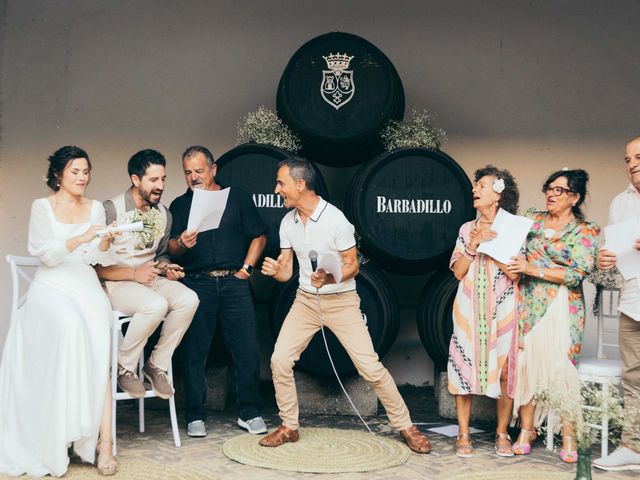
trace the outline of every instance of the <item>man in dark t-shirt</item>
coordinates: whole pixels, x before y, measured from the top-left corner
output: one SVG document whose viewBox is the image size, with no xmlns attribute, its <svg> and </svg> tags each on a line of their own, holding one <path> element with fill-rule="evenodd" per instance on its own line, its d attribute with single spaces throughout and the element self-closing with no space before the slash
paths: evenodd
<svg viewBox="0 0 640 480">
<path fill-rule="evenodd" d="M 203 146 L 191 146 L 183 153 L 182 161 L 186 182 L 190 188 L 171 203 L 170 208 L 173 218 L 169 251 L 185 270 L 184 284 L 196 292 L 200 300 L 200 304 L 180 347 L 186 396 L 187 434 L 194 437 L 206 437 L 205 380 L 205 368 L 211 343 L 219 320 L 225 343 L 232 356 L 235 371 L 236 395 L 239 412 L 238 425 L 252 434 L 266 433 L 267 429 L 261 414 L 261 400 L 259 394 L 259 346 L 257 338 L 255 311 L 248 280 L 266 244 L 266 228 L 249 194 L 236 188 L 231 188 L 219 228 L 200 232 L 186 231 L 194 188 L 214 191 L 223 189 L 214 181 L 217 167 L 210 151 Z"/>
</svg>

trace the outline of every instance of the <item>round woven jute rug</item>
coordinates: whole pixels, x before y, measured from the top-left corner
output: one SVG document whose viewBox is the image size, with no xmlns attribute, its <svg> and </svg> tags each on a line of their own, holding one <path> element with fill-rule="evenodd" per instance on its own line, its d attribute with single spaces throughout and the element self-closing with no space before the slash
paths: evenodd
<svg viewBox="0 0 640 480">
<path fill-rule="evenodd" d="M 223 452 L 227 457 L 240 463 L 263 468 L 311 473 L 335 473 L 375 471 L 401 465 L 409 458 L 411 452 L 405 445 L 397 441 L 382 437 L 373 437 L 370 433 L 356 430 L 345 430 L 326 428 L 300 428 L 300 440 L 295 443 L 288 443 L 276 448 L 263 447 L 258 444 L 260 437 L 247 434 L 237 436 L 230 439 L 223 445 Z"/>
<path fill-rule="evenodd" d="M 467 472 L 450 473 L 440 478 L 450 480 L 571 480 L 575 479 L 575 473 L 559 472 L 555 472 L 542 470 L 510 469 L 492 470 L 486 470 L 482 472 L 474 473 Z"/>
</svg>

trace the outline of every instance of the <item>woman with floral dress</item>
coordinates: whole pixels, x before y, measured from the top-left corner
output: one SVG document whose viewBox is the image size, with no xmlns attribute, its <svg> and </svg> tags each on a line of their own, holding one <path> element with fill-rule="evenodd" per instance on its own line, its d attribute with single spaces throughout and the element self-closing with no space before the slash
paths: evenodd
<svg viewBox="0 0 640 480">
<path fill-rule="evenodd" d="M 497 399 L 497 422 L 495 450 L 499 456 L 514 456 L 507 430 L 512 410 L 517 342 L 516 290 L 518 274 L 509 272 L 506 265 L 476 250 L 481 243 L 496 237 L 496 233 L 490 229 L 500 207 L 511 213 L 516 213 L 519 195 L 516 183 L 508 171 L 488 166 L 476 171 L 473 192 L 474 206 L 479 214 L 478 218 L 462 225 L 450 263 L 455 276 L 460 282 L 454 302 L 453 313 L 454 328 L 449 350 L 448 370 L 449 392 L 455 395 L 459 430 L 455 446 L 456 454 L 462 458 L 474 457 L 469 428 L 472 395 L 484 395 Z"/>
<path fill-rule="evenodd" d="M 535 429 L 541 425 L 547 415 L 544 407 L 534 403 L 535 396 L 550 390 L 571 392 L 579 396 L 579 381 L 576 366 L 579 360 L 583 340 L 585 309 L 582 281 L 593 268 L 598 246 L 599 226 L 585 220 L 580 208 L 587 193 L 588 174 L 583 170 L 562 170 L 552 174 L 545 182 L 543 188 L 546 198 L 546 211 L 527 210 L 526 215 L 534 221 L 527 239 L 526 258 L 516 258 L 510 263 L 509 271 L 521 274 L 519 293 L 519 312 L 520 348 L 518 356 L 518 380 L 514 400 L 514 412 L 519 411 L 521 432 L 513 447 L 516 454 L 528 454 L 531 450 L 531 443 L 535 438 Z M 577 462 L 576 443 L 568 424 L 563 426 L 563 447 L 559 458 L 568 463 Z"/>
</svg>

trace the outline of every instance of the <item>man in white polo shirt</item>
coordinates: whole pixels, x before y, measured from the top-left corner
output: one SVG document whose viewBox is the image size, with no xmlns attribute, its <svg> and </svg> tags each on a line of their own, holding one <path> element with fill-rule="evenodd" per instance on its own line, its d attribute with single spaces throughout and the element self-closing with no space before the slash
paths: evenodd
<svg viewBox="0 0 640 480">
<path fill-rule="evenodd" d="M 640 278 L 634 278 L 622 282 L 619 307 L 620 317 L 619 336 L 620 352 L 622 363 L 622 381 L 624 389 L 625 419 L 620 447 L 606 457 L 600 458 L 594 461 L 594 466 L 604 470 L 640 470 L 640 419 L 638 415 L 640 408 Z M 626 170 L 631 182 L 627 189 L 615 197 L 610 207 L 609 225 L 634 219 L 640 221 L 640 135 L 630 140 L 626 146 L 625 158 Z M 602 269 L 614 268 L 617 259 L 615 254 L 603 248 L 598 255 L 598 266 Z M 640 237 L 633 246 L 640 251 Z"/>
<path fill-rule="evenodd" d="M 292 277 L 294 252 L 299 264 L 299 286 L 294 303 L 281 328 L 271 359 L 272 374 L 282 425 L 259 442 L 262 446 L 273 447 L 298 440 L 299 410 L 293 371 L 293 366 L 321 326 L 321 322 L 334 333 L 350 356 L 361 376 L 370 383 L 387 412 L 392 427 L 399 431 L 411 450 L 418 453 L 428 453 L 432 450 L 429 440 L 413 425 L 406 405 L 389 373 L 379 360 L 360 311 L 360 299 L 356 291 L 355 277 L 359 270 L 354 229 L 341 211 L 315 193 L 315 173 L 306 159 L 290 158 L 279 163 L 275 193 L 282 197 L 287 208 L 293 208 L 282 220 L 280 231 L 281 253 L 277 260 L 266 258 L 262 267 L 262 273 L 284 283 Z M 322 270 L 313 271 L 309 255 L 310 251 L 336 255 L 342 263 L 342 279 L 338 284 L 333 275 Z M 316 293 L 320 295 L 322 319 L 319 314 Z"/>
</svg>

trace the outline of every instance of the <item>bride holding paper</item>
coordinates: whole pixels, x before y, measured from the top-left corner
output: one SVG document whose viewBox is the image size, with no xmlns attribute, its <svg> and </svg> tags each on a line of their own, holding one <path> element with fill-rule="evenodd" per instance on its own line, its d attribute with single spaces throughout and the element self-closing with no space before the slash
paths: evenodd
<svg viewBox="0 0 640 480">
<path fill-rule="evenodd" d="M 109 356 L 111 308 L 92 265 L 116 263 L 111 246 L 113 236 L 110 232 L 97 239 L 95 234 L 105 227 L 105 212 L 100 202 L 84 197 L 90 177 L 91 166 L 87 153 L 76 147 L 62 147 L 50 157 L 46 182 L 55 193 L 33 201 L 29 223 L 28 248 L 31 255 L 38 257 L 40 264 L 23 305 L 12 319 L 0 367 L 0 472 L 12 475 L 61 476 L 68 470 L 68 446 L 84 461 L 93 463 L 97 452 L 97 468 L 102 475 L 113 475 L 116 471 L 116 462 L 111 453 L 111 392 L 109 378 Z"/>
<path fill-rule="evenodd" d="M 526 219 L 512 215 L 517 210 L 519 194 L 515 181 L 508 171 L 489 166 L 476 171 L 473 190 L 474 206 L 478 212 L 478 218 L 462 225 L 449 265 L 460 282 L 454 302 L 453 313 L 454 328 L 449 350 L 448 372 L 449 392 L 455 395 L 459 430 L 455 446 L 456 454 L 462 458 L 474 457 L 469 427 L 472 395 L 484 395 L 497 399 L 497 412 L 498 424 L 496 429 L 495 450 L 499 456 L 514 456 L 507 430 L 510 418 L 515 378 L 515 363 L 517 328 L 516 301 L 517 273 L 511 273 L 505 263 L 522 248 L 528 228 Z M 520 229 L 521 235 L 513 234 Z"/>
</svg>

